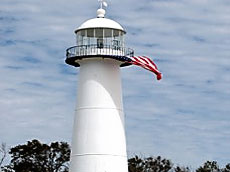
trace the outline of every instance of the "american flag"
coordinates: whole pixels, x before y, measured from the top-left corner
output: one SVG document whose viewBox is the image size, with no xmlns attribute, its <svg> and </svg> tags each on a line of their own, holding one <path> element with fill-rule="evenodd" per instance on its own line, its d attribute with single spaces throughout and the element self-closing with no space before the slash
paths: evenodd
<svg viewBox="0 0 230 172">
<path fill-rule="evenodd" d="M 123 62 L 126 62 L 126 64 L 131 64 L 139 66 L 156 74 L 157 78 L 157 80 L 161 80 L 162 78 L 162 74 L 158 69 L 155 63 L 149 58 L 145 56 L 130 56 L 132 57 L 128 56 L 113 56 L 109 57 Z"/>
<path fill-rule="evenodd" d="M 156 74 L 157 78 L 157 80 L 158 80 L 162 79 L 162 75 L 160 71 L 158 69 L 154 62 L 149 58 L 145 56 L 134 56 L 132 57 L 128 57 L 132 60 L 127 62 L 130 63 L 134 65 L 140 66 Z"/>
</svg>

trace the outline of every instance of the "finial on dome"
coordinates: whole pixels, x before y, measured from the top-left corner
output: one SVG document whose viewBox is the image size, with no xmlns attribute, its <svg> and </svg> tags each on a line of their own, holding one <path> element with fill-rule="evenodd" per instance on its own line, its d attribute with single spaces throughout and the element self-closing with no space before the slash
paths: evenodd
<svg viewBox="0 0 230 172">
<path fill-rule="evenodd" d="M 103 8 L 103 6 L 106 7 L 108 6 L 107 2 L 104 0 L 98 0 L 100 3 L 100 7 L 97 11 L 97 17 L 102 18 L 104 18 L 106 12 Z"/>
<path fill-rule="evenodd" d="M 97 17 L 102 18 L 104 18 L 106 11 L 103 9 L 101 8 L 97 10 Z"/>
</svg>

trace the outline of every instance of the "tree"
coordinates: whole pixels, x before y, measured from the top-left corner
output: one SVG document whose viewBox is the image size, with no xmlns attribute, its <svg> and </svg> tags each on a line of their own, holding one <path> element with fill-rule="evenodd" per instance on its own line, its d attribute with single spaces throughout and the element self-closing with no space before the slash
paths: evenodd
<svg viewBox="0 0 230 172">
<path fill-rule="evenodd" d="M 5 159 L 7 155 L 7 151 L 8 153 L 7 148 L 5 143 L 2 143 L 0 146 L 0 168 L 1 168 Z"/>
<path fill-rule="evenodd" d="M 49 145 L 41 143 L 37 140 L 33 140 L 28 142 L 25 144 L 16 146 L 11 148 L 9 152 L 11 159 L 10 163 L 2 168 L 3 172 L 68 172 L 69 168 L 70 152 L 70 148 L 68 143 L 62 142 L 53 142 Z M 128 171 L 131 172 L 191 172 L 192 170 L 187 167 L 174 166 L 170 160 L 162 158 L 161 156 L 153 157 L 141 158 L 137 156 L 133 156 L 135 157 L 128 159 Z M 224 169 L 220 169 L 216 161 L 207 161 L 200 167 L 193 171 L 200 172 L 230 172 L 230 163 L 226 165 Z M 0 167 L 1 167 L 6 156 L 8 152 L 5 144 L 0 144 Z"/>
<path fill-rule="evenodd" d="M 216 161 L 208 161 L 206 162 L 205 162 L 203 166 L 199 167 L 196 171 L 197 172 L 221 172 L 221 171 Z"/>
<path fill-rule="evenodd" d="M 225 172 L 230 172 L 230 163 L 226 165 L 225 168 L 224 168 L 220 171 Z"/>
<path fill-rule="evenodd" d="M 128 160 L 128 164 L 129 172 L 167 172 L 171 170 L 173 166 L 173 165 L 170 160 L 164 159 L 163 159 L 159 156 L 155 158 L 151 157 L 146 158 L 142 159 L 141 159 L 137 156 L 135 156 L 135 157 Z"/>
<path fill-rule="evenodd" d="M 56 142 L 52 143 L 49 145 L 40 143 L 38 140 L 31 140 L 33 141 L 28 141 L 27 144 L 21 145 L 19 145 L 10 149 L 9 154 L 10 154 L 12 159 L 11 158 L 10 164 L 4 167 L 3 170 L 5 172 L 67 172 L 68 170 L 69 161 L 70 157 L 70 148 L 68 144 L 64 142 Z"/>
<path fill-rule="evenodd" d="M 192 171 L 188 168 L 190 167 L 182 167 L 178 166 L 174 168 L 174 171 L 177 172 L 189 172 Z"/>
<path fill-rule="evenodd" d="M 144 170 L 144 161 L 137 156 L 133 157 L 135 158 L 130 158 L 128 161 L 128 171 L 131 172 L 143 172 Z"/>
</svg>

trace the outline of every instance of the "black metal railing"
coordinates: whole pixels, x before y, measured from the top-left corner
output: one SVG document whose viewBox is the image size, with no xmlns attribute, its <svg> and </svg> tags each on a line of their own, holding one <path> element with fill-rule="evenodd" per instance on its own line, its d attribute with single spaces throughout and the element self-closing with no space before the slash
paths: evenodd
<svg viewBox="0 0 230 172">
<path fill-rule="evenodd" d="M 95 45 L 87 45 L 75 46 L 71 47 L 66 50 L 66 57 L 69 58 L 75 57 L 90 56 L 98 55 L 111 56 L 134 56 L 134 50 L 130 49 L 130 48 L 115 46 L 101 44 L 97 44 Z"/>
</svg>

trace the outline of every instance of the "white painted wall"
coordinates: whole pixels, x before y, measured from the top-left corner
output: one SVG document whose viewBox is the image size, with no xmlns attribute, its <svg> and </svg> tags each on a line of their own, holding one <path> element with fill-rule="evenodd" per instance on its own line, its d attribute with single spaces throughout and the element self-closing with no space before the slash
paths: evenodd
<svg viewBox="0 0 230 172">
<path fill-rule="evenodd" d="M 128 170 L 127 164 L 126 145 L 124 122 L 122 95 L 120 72 L 120 62 L 112 59 L 92 58 L 79 61 L 80 65 L 80 77 L 78 82 L 77 101 L 76 112 L 73 133 L 72 148 L 70 172 L 127 172 Z"/>
</svg>

